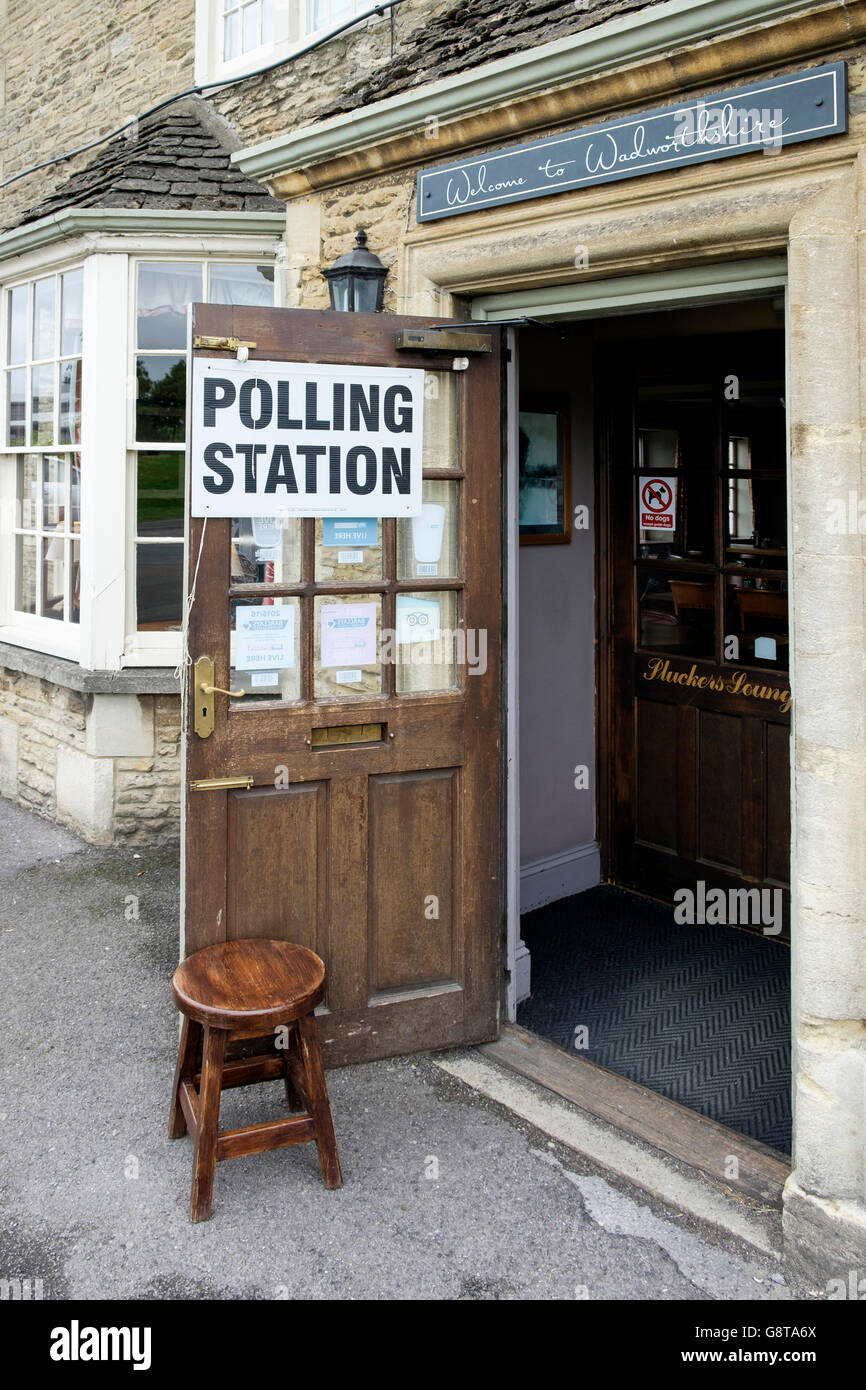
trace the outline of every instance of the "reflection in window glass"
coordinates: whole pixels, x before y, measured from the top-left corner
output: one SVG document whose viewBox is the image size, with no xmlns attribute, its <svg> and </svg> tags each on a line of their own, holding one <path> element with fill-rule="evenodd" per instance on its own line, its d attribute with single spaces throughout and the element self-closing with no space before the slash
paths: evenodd
<svg viewBox="0 0 866 1390">
<path fill-rule="evenodd" d="M 210 270 L 210 283 L 209 302 L 217 304 L 272 306 L 274 301 L 274 267 L 233 263 L 212 263 Z"/>
<path fill-rule="evenodd" d="M 141 544 L 136 545 L 136 589 L 138 630 L 180 630 L 182 617 L 183 563 L 183 544 Z"/>
<path fill-rule="evenodd" d="M 712 576 L 653 571 L 641 568 L 637 573 L 640 645 L 645 649 L 698 657 L 711 657 L 714 653 L 714 618 L 715 588 Z"/>
<path fill-rule="evenodd" d="M 138 268 L 138 311 L 137 346 L 143 349 L 185 349 L 187 337 L 187 307 L 190 303 L 202 300 L 202 269 L 198 263 L 171 263 L 141 262 Z"/>
<path fill-rule="evenodd" d="M 173 442 L 183 443 L 185 434 L 186 396 L 186 358 L 179 356 L 139 356 L 136 363 L 138 394 L 136 408 L 136 439 L 148 443 Z"/>
<path fill-rule="evenodd" d="M 431 593 L 399 594 L 396 600 L 396 692 L 405 692 L 449 689 L 457 686 L 457 657 L 480 668 L 481 650 L 460 650 L 466 635 L 457 633 L 457 598 L 453 591 Z"/>
<path fill-rule="evenodd" d="M 753 575 L 733 576 L 728 580 L 726 588 L 726 633 L 737 638 L 736 656 L 726 656 L 732 663 L 765 666 L 770 669 L 788 669 L 788 603 L 787 580 Z"/>
<path fill-rule="evenodd" d="M 299 518 L 259 517 L 253 518 L 236 518 L 232 522 L 231 569 L 231 584 L 284 584 L 297 583 L 300 578 L 301 554 L 301 527 Z"/>
<path fill-rule="evenodd" d="M 26 441 L 26 419 L 27 371 L 24 367 L 8 372 L 7 380 L 8 390 L 8 409 L 9 413 L 7 435 L 8 444 L 14 446 L 24 445 Z"/>
<path fill-rule="evenodd" d="M 62 528 L 65 516 L 65 492 L 66 460 L 62 456 L 46 455 L 42 458 L 43 470 L 43 529 L 50 530 Z"/>
<path fill-rule="evenodd" d="M 69 356 L 81 353 L 83 344 L 83 269 L 78 269 L 61 275 L 61 335 L 60 352 L 61 356 Z"/>
<path fill-rule="evenodd" d="M 246 706 L 253 699 L 286 701 L 300 699 L 300 603 L 297 598 L 276 596 L 272 598 L 234 599 L 231 603 L 231 690 L 244 690 L 244 696 L 237 699 Z"/>
<path fill-rule="evenodd" d="M 38 445 L 50 444 L 54 442 L 54 384 L 55 368 L 52 363 L 31 368 L 31 443 Z"/>
<path fill-rule="evenodd" d="M 27 347 L 28 287 L 24 285 L 12 289 L 9 294 L 9 328 L 7 360 L 11 365 L 27 361 L 28 357 Z"/>
<path fill-rule="evenodd" d="M 424 416 L 422 451 L 422 463 L 425 468 L 457 468 L 459 464 L 457 421 L 458 374 L 449 371 L 425 371 Z"/>
<path fill-rule="evenodd" d="M 16 538 L 16 593 L 15 608 L 22 613 L 36 615 L 37 561 L 37 537 L 20 533 Z"/>
<path fill-rule="evenodd" d="M 65 615 L 65 543 L 61 536 L 43 539 L 43 571 L 41 616 L 62 621 Z"/>
<path fill-rule="evenodd" d="M 162 536 L 183 538 L 184 529 L 184 454 L 178 451 L 162 452 L 142 452 L 137 457 L 137 535 L 142 538 Z"/>
<path fill-rule="evenodd" d="M 33 284 L 33 360 L 41 360 L 55 356 L 55 317 L 56 281 L 54 275 L 38 281 Z"/>
<path fill-rule="evenodd" d="M 376 595 L 353 595 L 338 599 L 334 597 L 316 597 L 314 610 L 315 698 L 328 699 L 379 693 L 381 689 L 380 645 L 381 639 L 381 600 Z"/>
</svg>

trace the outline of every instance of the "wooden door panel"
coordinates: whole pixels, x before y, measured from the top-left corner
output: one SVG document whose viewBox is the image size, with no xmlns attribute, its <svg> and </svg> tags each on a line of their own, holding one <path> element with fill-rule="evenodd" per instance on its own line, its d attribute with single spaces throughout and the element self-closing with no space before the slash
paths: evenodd
<svg viewBox="0 0 866 1390">
<path fill-rule="evenodd" d="M 227 862 L 228 899 L 227 939 L 259 937 L 293 941 L 319 953 L 326 924 L 326 890 L 328 782 L 313 782 L 282 788 L 262 786 L 228 793 Z"/>
<path fill-rule="evenodd" d="M 699 773 L 698 860 L 739 873 L 742 869 L 741 799 L 743 775 L 743 723 L 740 717 L 701 709 L 698 713 L 698 765 Z"/>
<path fill-rule="evenodd" d="M 677 809 L 678 752 L 676 707 L 656 700 L 637 700 L 635 709 L 637 781 L 636 794 L 637 805 L 636 828 L 639 843 L 676 854 L 678 841 Z"/>
<path fill-rule="evenodd" d="M 460 979 L 454 956 L 453 924 L 455 876 L 459 882 L 460 850 L 457 810 L 459 803 L 459 771 L 454 768 L 382 776 L 370 779 L 368 910 L 370 929 L 370 996 L 385 990 Z"/>
</svg>

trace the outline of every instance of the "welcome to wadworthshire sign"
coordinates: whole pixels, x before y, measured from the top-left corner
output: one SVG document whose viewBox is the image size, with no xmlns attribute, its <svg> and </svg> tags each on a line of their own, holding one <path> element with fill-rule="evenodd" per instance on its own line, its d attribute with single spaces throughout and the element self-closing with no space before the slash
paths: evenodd
<svg viewBox="0 0 866 1390">
<path fill-rule="evenodd" d="M 424 222 L 500 205 L 754 151 L 771 154 L 786 145 L 843 133 L 847 130 L 847 96 L 846 63 L 839 62 L 552 137 L 420 172 L 417 193 L 417 219 Z"/>
</svg>

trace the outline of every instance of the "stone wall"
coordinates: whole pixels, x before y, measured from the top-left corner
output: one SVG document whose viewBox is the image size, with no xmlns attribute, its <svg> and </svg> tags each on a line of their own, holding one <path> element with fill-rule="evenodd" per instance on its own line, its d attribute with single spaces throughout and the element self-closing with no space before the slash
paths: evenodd
<svg viewBox="0 0 866 1390">
<path fill-rule="evenodd" d="M 69 826 L 89 842 L 99 844 L 121 839 L 129 843 L 177 837 L 180 820 L 180 700 L 172 695 L 85 694 L 31 674 L 0 668 L 0 793 L 50 819 Z"/>
</svg>

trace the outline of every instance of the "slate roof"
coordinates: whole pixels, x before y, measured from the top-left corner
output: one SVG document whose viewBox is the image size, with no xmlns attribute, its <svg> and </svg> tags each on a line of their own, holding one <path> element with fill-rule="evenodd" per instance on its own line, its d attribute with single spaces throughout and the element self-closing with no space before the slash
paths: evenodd
<svg viewBox="0 0 866 1390">
<path fill-rule="evenodd" d="M 600 24 L 609 19 L 652 7 L 658 0 L 570 0 L 461 0 L 412 33 L 388 65 L 347 85 L 339 98 L 314 112 L 314 121 L 348 111 L 400 93 L 416 85 L 429 83 Z"/>
<path fill-rule="evenodd" d="M 141 121 L 134 134 L 118 136 L 98 151 L 92 161 L 57 187 L 53 194 L 18 219 L 19 226 L 70 208 L 127 208 L 206 210 L 284 211 L 284 205 L 270 196 L 264 186 L 249 179 L 229 161 L 231 152 L 202 122 L 194 106 L 185 102 Z"/>
</svg>

